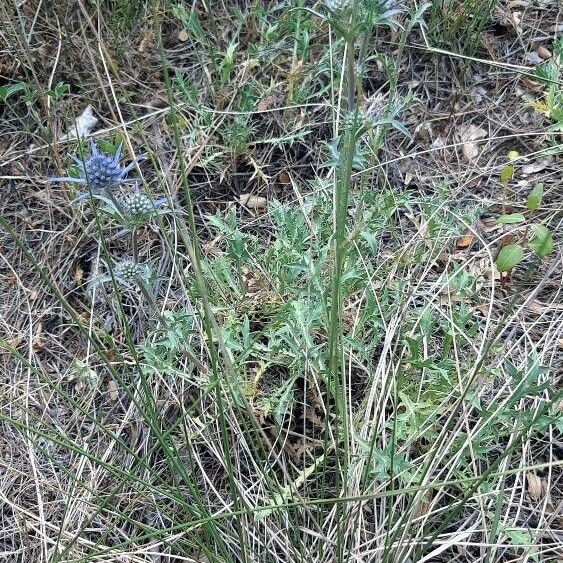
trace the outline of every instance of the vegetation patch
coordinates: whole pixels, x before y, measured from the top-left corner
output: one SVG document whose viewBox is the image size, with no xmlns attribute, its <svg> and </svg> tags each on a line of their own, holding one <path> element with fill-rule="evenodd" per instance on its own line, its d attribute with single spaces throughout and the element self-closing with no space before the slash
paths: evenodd
<svg viewBox="0 0 563 563">
<path fill-rule="evenodd" d="M 84 562 L 88 561 L 295 562 L 554 561 L 561 559 L 562 360 L 561 151 L 563 43 L 556 5 L 548 2 L 351 0 L 194 3 L 153 0 L 44 3 L 9 1 L 1 6 L 0 51 L 0 204 L 1 354 L 0 423 L 2 525 L 0 552 L 6 561 Z"/>
</svg>

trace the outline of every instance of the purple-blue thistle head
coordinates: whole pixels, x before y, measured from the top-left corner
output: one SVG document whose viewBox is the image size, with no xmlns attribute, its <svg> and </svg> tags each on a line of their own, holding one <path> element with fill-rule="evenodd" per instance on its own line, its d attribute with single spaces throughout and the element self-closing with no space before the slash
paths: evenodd
<svg viewBox="0 0 563 563">
<path fill-rule="evenodd" d="M 124 167 L 120 166 L 119 162 L 121 158 L 122 145 L 120 145 L 113 156 L 104 153 L 99 151 L 95 142 L 91 142 L 90 156 L 86 159 L 82 160 L 75 156 L 71 156 L 78 168 L 79 177 L 58 177 L 50 178 L 49 181 L 54 182 L 64 182 L 84 185 L 88 186 L 89 191 L 81 196 L 82 197 L 92 194 L 102 194 L 105 192 L 113 190 L 128 180 L 126 176 L 129 172 L 142 157 L 134 160 L 128 165 Z"/>
</svg>

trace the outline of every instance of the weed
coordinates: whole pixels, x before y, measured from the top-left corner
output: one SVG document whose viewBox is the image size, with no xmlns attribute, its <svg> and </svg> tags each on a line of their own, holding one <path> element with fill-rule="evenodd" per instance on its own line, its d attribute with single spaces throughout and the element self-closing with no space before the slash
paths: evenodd
<svg viewBox="0 0 563 563">
<path fill-rule="evenodd" d="M 430 37 L 435 46 L 455 50 L 469 56 L 473 56 L 480 46 L 481 38 L 489 21 L 490 16 L 497 4 L 497 0 L 464 0 L 460 1 L 442 0 L 434 0 L 430 2 L 428 27 Z"/>
<path fill-rule="evenodd" d="M 514 235 L 503 239 L 511 241 L 502 245 L 497 255 L 496 264 L 499 272 L 509 274 L 522 260 L 524 256 L 524 244 L 540 259 L 545 258 L 554 251 L 554 243 L 552 234 L 549 228 L 542 224 L 532 222 L 521 213 L 502 214 L 497 220 L 500 225 L 517 226 L 523 231 L 521 236 L 523 243 L 512 242 Z M 536 213 L 542 202 L 543 188 L 542 184 L 536 184 L 529 193 L 526 202 L 527 211 L 530 218 Z M 512 164 L 506 164 L 501 171 L 500 178 L 502 184 L 506 186 L 513 176 L 514 168 Z M 510 156 L 516 160 L 519 154 L 515 153 Z"/>
<path fill-rule="evenodd" d="M 552 126 L 552 130 L 560 132 L 563 131 L 563 87 L 561 86 L 563 75 L 563 37 L 561 37 L 553 44 L 553 55 L 551 59 L 536 68 L 535 73 L 535 77 L 545 85 L 545 90 L 542 100 L 532 103 L 532 107 L 544 114 L 553 122 Z"/>
</svg>

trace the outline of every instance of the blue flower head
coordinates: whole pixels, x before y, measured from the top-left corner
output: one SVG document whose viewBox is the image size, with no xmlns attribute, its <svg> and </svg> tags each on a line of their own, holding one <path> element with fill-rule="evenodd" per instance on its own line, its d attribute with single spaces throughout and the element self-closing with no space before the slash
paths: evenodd
<svg viewBox="0 0 563 563">
<path fill-rule="evenodd" d="M 112 156 L 99 151 L 95 142 L 92 142 L 89 158 L 82 160 L 74 156 L 71 157 L 78 167 L 79 177 L 58 177 L 50 178 L 49 181 L 54 182 L 64 182 L 78 184 L 88 186 L 89 191 L 79 197 L 81 199 L 91 194 L 103 194 L 116 188 L 128 180 L 126 176 L 129 172 L 142 157 L 135 160 L 125 167 L 120 166 L 119 162 L 121 158 L 122 146 L 121 144 L 113 156 Z"/>
</svg>

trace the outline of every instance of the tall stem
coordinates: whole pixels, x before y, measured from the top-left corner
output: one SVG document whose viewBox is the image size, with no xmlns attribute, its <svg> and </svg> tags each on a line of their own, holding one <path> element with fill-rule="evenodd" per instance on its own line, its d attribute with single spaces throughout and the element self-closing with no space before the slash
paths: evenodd
<svg viewBox="0 0 563 563">
<path fill-rule="evenodd" d="M 354 39 L 351 37 L 346 40 L 346 59 L 347 81 L 347 101 L 348 111 L 353 112 L 355 108 L 356 96 L 356 75 L 355 70 L 354 47 Z"/>
<path fill-rule="evenodd" d="M 355 79 L 354 40 L 349 35 L 346 46 L 346 58 L 348 114 L 346 129 L 341 144 L 343 157 L 338 168 L 336 182 L 334 200 L 334 267 L 332 279 L 329 336 L 329 363 L 337 412 L 337 424 L 341 424 L 341 437 L 336 427 L 337 441 L 342 441 L 343 445 L 342 459 L 337 458 L 338 467 L 337 476 L 337 488 L 346 495 L 348 469 L 350 460 L 349 450 L 350 444 L 347 400 L 348 388 L 343 358 L 342 337 L 342 308 L 343 304 L 342 283 L 342 275 L 347 252 L 346 228 L 348 204 L 356 142 L 356 120 L 353 114 L 356 110 Z M 338 528 L 337 549 L 337 560 L 343 562 L 346 542 L 343 532 L 343 522 L 342 507 L 338 506 L 337 511 Z"/>
</svg>

